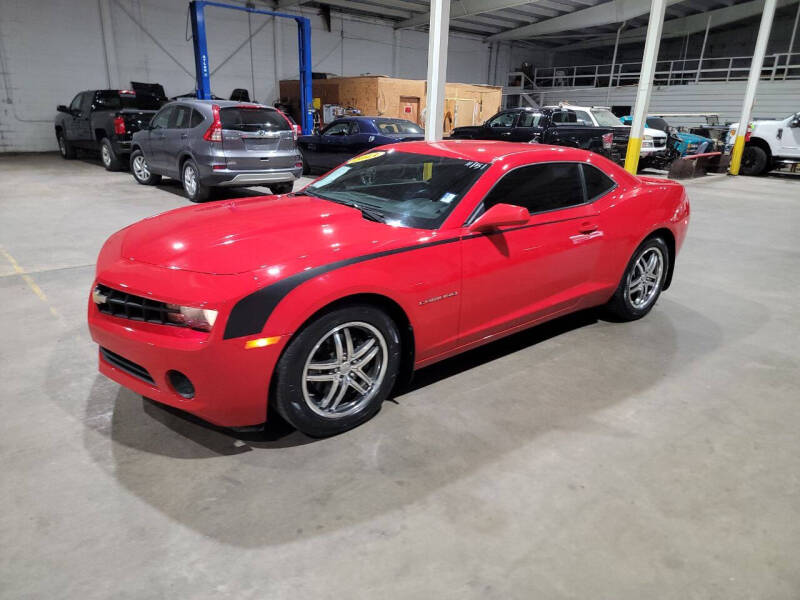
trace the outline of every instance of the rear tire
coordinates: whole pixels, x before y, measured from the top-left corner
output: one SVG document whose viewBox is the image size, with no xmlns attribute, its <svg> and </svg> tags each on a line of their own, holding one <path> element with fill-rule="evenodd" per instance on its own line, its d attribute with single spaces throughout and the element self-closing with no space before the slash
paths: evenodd
<svg viewBox="0 0 800 600">
<path fill-rule="evenodd" d="M 210 187 L 202 184 L 199 179 L 199 172 L 196 164 L 192 159 L 188 159 L 183 164 L 181 168 L 181 179 L 185 193 L 190 201 L 195 202 L 202 202 L 208 199 L 211 191 Z"/>
<path fill-rule="evenodd" d="M 300 153 L 301 155 L 303 168 L 302 173 L 303 175 L 307 175 L 311 174 L 311 168 L 309 164 L 306 159 L 305 155 L 301 150 Z"/>
<path fill-rule="evenodd" d="M 135 149 L 131 156 L 130 163 L 130 169 L 135 179 L 139 184 L 146 185 L 157 185 L 161 180 L 161 175 L 153 174 L 141 149 Z"/>
<path fill-rule="evenodd" d="M 101 161 L 105 169 L 109 171 L 118 171 L 122 168 L 123 164 L 114 151 L 113 146 L 108 138 L 102 138 L 100 142 L 100 147 Z"/>
<path fill-rule="evenodd" d="M 357 304 L 332 310 L 320 316 L 305 327 L 289 342 L 275 369 L 272 405 L 284 419 L 303 433 L 316 437 L 324 437 L 344 432 L 368 420 L 379 411 L 382 403 L 390 394 L 397 378 L 401 361 L 401 344 L 398 328 L 392 319 L 377 307 L 366 304 Z"/>
<path fill-rule="evenodd" d="M 61 156 L 65 159 L 68 160 L 74 159 L 76 156 L 76 151 L 74 147 L 71 143 L 66 140 L 63 133 L 59 132 L 57 135 L 57 139 Z"/>
<path fill-rule="evenodd" d="M 767 170 L 768 162 L 768 157 L 765 151 L 761 148 L 757 146 L 746 146 L 743 152 L 740 170 L 743 175 L 756 176 L 763 174 Z"/>
<path fill-rule="evenodd" d="M 670 257 L 668 248 L 662 237 L 651 237 L 646 240 L 637 248 L 629 262 L 618 288 L 606 306 L 606 310 L 619 320 L 626 321 L 632 321 L 642 318 L 652 309 L 659 297 L 669 271 Z"/>
<path fill-rule="evenodd" d="M 273 184 L 269 186 L 271 192 L 276 195 L 286 194 L 292 192 L 294 183 L 293 181 L 289 182 L 285 182 Z"/>
</svg>

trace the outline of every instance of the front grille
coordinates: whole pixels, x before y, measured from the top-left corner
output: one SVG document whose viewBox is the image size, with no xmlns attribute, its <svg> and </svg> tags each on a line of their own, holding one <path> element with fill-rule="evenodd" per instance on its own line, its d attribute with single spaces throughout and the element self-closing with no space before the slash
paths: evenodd
<svg viewBox="0 0 800 600">
<path fill-rule="evenodd" d="M 99 284 L 95 288 L 95 301 L 99 311 L 116 317 L 151 323 L 183 327 L 187 325 L 169 320 L 169 314 L 180 314 L 177 310 L 168 308 L 166 303 L 131 294 Z M 105 301 L 97 303 L 97 297 L 104 297 Z"/>
<path fill-rule="evenodd" d="M 155 385 L 153 378 L 145 368 L 105 348 L 100 347 L 101 354 L 106 361 L 113 366 L 151 385 Z"/>
<path fill-rule="evenodd" d="M 654 138 L 654 146 L 657 147 L 665 147 L 666 145 L 666 138 L 662 138 L 658 137 L 660 138 Z"/>
</svg>

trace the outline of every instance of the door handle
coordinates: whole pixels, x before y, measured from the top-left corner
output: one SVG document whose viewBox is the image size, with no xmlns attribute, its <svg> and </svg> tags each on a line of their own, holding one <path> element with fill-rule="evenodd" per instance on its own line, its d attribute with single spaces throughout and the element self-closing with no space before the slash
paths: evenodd
<svg viewBox="0 0 800 600">
<path fill-rule="evenodd" d="M 503 136 L 510 136 L 511 134 L 511 132 L 504 132 L 500 134 Z"/>
<path fill-rule="evenodd" d="M 187 139 L 189 137 L 188 134 L 184 133 L 180 135 L 181 139 Z"/>
<path fill-rule="evenodd" d="M 588 221 L 586 221 L 580 224 L 579 233 L 585 234 L 589 234 L 594 232 L 598 230 L 599 226 L 595 223 Z"/>
</svg>

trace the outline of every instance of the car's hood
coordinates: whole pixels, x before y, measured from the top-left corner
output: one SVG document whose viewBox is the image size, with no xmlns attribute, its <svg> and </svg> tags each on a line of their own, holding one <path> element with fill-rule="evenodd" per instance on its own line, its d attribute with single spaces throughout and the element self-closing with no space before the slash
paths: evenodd
<svg viewBox="0 0 800 600">
<path fill-rule="evenodd" d="M 713 141 L 708 138 L 695 134 L 683 132 L 678 132 L 677 135 L 681 140 L 691 143 L 692 142 L 697 142 L 699 143 Z"/>
<path fill-rule="evenodd" d="M 339 204 L 305 196 L 266 196 L 234 200 L 178 209 L 143 220 L 125 230 L 121 251 L 124 258 L 168 268 L 214 274 L 229 274 L 242 273 L 261 268 L 275 268 L 282 275 L 305 268 L 384 249 L 415 240 L 421 230 L 396 227 L 366 220 L 358 210 Z"/>
<path fill-rule="evenodd" d="M 667 137 L 667 134 L 663 131 L 646 127 L 645 127 L 644 131 L 644 135 L 648 135 L 654 137 Z"/>
</svg>

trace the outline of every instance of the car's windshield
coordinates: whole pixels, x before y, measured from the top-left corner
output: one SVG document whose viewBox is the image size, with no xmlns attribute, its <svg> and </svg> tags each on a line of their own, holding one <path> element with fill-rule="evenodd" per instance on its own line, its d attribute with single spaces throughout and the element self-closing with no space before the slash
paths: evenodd
<svg viewBox="0 0 800 600">
<path fill-rule="evenodd" d="M 401 119 L 373 119 L 372 122 L 382 134 L 395 134 L 399 133 L 404 134 L 422 134 L 423 130 L 413 122 Z"/>
<path fill-rule="evenodd" d="M 283 131 L 291 129 L 289 122 L 278 111 L 265 108 L 255 107 L 254 108 L 237 106 L 235 107 L 225 107 L 220 110 L 220 116 L 222 127 L 227 130 L 231 130 L 246 131 L 250 132 L 262 130 L 273 131 Z"/>
<path fill-rule="evenodd" d="M 608 109 L 592 109 L 591 111 L 599 126 L 604 127 L 617 127 L 624 124 Z"/>
<path fill-rule="evenodd" d="M 464 195 L 487 168 L 488 163 L 390 150 L 372 152 L 354 158 L 308 186 L 307 192 L 321 198 L 354 206 L 369 211 L 369 215 L 390 225 L 428 229 L 438 228 Z"/>
</svg>

